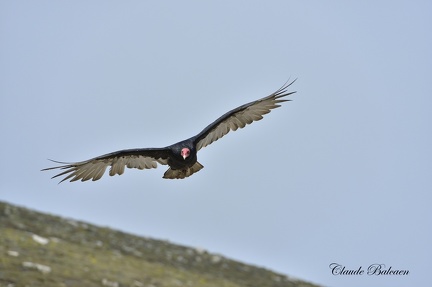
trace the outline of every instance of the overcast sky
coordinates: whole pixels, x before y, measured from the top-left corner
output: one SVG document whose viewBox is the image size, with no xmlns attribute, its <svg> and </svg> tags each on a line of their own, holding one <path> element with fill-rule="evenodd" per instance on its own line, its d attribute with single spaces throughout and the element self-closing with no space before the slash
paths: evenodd
<svg viewBox="0 0 432 287">
<path fill-rule="evenodd" d="M 430 281 L 430 264 L 432 256 L 432 115 L 432 1 L 210 1 L 43 1 L 0 1 L 0 130 L 1 134 L 0 199 L 11 203 L 132 233 L 208 250 L 235 259 L 328 286 L 421 286 Z M 273 111 L 262 120 L 227 136 L 200 151 L 197 158 L 206 168 L 184 180 L 162 180 L 165 165 L 153 170 L 127 170 L 123 176 L 105 177 L 96 182 L 59 183 L 49 178 L 56 173 L 39 171 L 52 165 L 48 158 L 63 161 L 78 161 L 125 148 L 166 146 L 194 135 L 225 112 L 247 102 L 266 96 L 277 89 L 290 77 L 299 79 L 290 89 L 297 91 L 292 101 Z M 409 276 L 333 276 L 328 265 L 335 262 L 355 270 L 378 262 L 394 269 L 410 270 Z"/>
</svg>

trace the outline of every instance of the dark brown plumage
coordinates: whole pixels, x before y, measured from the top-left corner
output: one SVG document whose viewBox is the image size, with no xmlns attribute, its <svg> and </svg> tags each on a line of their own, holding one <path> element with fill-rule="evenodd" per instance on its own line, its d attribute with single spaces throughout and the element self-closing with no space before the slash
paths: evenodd
<svg viewBox="0 0 432 287">
<path fill-rule="evenodd" d="M 68 163 L 52 161 L 63 165 L 44 169 L 41 171 L 59 169 L 63 171 L 53 177 L 66 176 L 61 182 L 66 180 L 75 181 L 79 180 L 86 181 L 91 179 L 94 181 L 100 179 L 105 172 L 107 167 L 111 167 L 109 173 L 110 176 L 123 174 L 125 167 L 130 168 L 145 169 L 156 168 L 158 164 L 169 165 L 169 169 L 165 173 L 163 178 L 176 179 L 183 179 L 204 168 L 197 160 L 197 152 L 202 148 L 207 146 L 221 138 L 230 131 L 234 131 L 245 126 L 261 119 L 274 108 L 280 107 L 280 103 L 291 100 L 283 98 L 296 92 L 287 92 L 287 88 L 295 81 L 285 83 L 282 87 L 270 95 L 261 99 L 240 106 L 226 113 L 205 128 L 198 134 L 190 138 L 163 148 L 146 148 L 122 150 L 96 157 L 82 162 Z"/>
</svg>

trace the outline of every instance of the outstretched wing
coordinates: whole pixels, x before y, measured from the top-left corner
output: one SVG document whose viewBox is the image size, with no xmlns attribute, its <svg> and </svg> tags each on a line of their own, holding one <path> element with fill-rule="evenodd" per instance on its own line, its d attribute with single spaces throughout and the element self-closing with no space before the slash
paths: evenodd
<svg viewBox="0 0 432 287">
<path fill-rule="evenodd" d="M 143 149 L 133 149 L 123 150 L 107 154 L 85 161 L 73 163 L 68 163 L 53 161 L 64 165 L 44 169 L 41 171 L 56 169 L 65 170 L 51 178 L 67 175 L 60 183 L 71 178 L 71 182 L 79 180 L 86 181 L 91 179 L 94 181 L 99 180 L 105 172 L 107 167 L 110 166 L 109 175 L 112 176 L 116 174 L 120 175 L 124 173 L 125 167 L 129 168 L 146 169 L 156 168 L 158 163 L 166 165 L 170 154 L 169 149 L 161 148 L 147 148 Z"/>
<path fill-rule="evenodd" d="M 195 137 L 194 142 L 198 150 L 216 141 L 224 136 L 232 130 L 235 131 L 239 128 L 242 128 L 251 123 L 262 119 L 264 114 L 268 113 L 275 108 L 280 107 L 279 103 L 291 100 L 286 99 L 280 99 L 296 92 L 287 92 L 288 87 L 296 81 L 294 81 L 285 83 L 282 87 L 270 95 L 261 99 L 248 103 L 226 113 L 205 128 Z"/>
</svg>

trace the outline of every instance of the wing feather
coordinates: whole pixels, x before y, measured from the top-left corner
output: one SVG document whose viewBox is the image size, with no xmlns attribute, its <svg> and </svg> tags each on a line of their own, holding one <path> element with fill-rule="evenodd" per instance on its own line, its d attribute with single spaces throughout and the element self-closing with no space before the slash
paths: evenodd
<svg viewBox="0 0 432 287">
<path fill-rule="evenodd" d="M 165 148 L 160 149 L 152 148 L 147 149 L 132 149 L 119 151 L 104 155 L 86 161 L 71 163 L 52 161 L 63 165 L 44 169 L 41 171 L 56 169 L 64 170 L 62 172 L 52 177 L 54 178 L 66 175 L 60 182 L 62 182 L 70 179 L 71 182 L 79 180 L 84 181 L 91 180 L 95 181 L 100 179 L 104 174 L 107 168 L 110 167 L 109 175 L 113 176 L 117 174 L 120 175 L 124 173 L 125 167 L 130 168 L 136 168 L 141 170 L 148 169 L 157 168 L 157 163 L 166 165 L 171 152 Z"/>
<path fill-rule="evenodd" d="M 226 113 L 204 129 L 195 137 L 194 141 L 198 150 L 220 139 L 231 131 L 235 131 L 240 128 L 243 128 L 247 125 L 252 123 L 252 122 L 261 120 L 265 114 L 268 114 L 273 109 L 280 107 L 280 103 L 291 100 L 281 98 L 291 95 L 296 92 L 287 92 L 288 87 L 296 81 L 295 81 L 285 83 L 280 89 L 268 96 L 241 106 Z"/>
</svg>

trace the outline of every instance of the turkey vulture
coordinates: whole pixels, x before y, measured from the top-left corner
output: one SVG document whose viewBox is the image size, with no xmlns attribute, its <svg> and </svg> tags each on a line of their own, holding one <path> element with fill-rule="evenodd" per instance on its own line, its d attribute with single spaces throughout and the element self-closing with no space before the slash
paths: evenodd
<svg viewBox="0 0 432 287">
<path fill-rule="evenodd" d="M 291 100 L 281 98 L 291 95 L 296 92 L 287 92 L 287 88 L 296 81 L 295 80 L 289 83 L 287 81 L 282 87 L 270 95 L 261 99 L 240 106 L 226 113 L 205 128 L 198 134 L 190 138 L 166 147 L 160 148 L 145 148 L 121 150 L 100 156 L 85 161 L 70 163 L 52 161 L 63 165 L 44 169 L 42 171 L 54 169 L 65 170 L 51 178 L 67 175 L 60 182 L 70 179 L 71 182 L 79 180 L 86 181 L 91 179 L 94 181 L 99 180 L 103 175 L 107 167 L 111 167 L 109 173 L 110 176 L 123 174 L 125 167 L 141 169 L 149 169 L 157 167 L 157 163 L 170 166 L 164 174 L 163 178 L 170 179 L 182 179 L 190 176 L 204 167 L 197 160 L 197 152 L 202 148 L 216 141 L 226 135 L 231 130 L 235 131 L 239 128 L 242 128 L 251 123 L 262 119 L 264 114 L 268 113 L 275 108 L 280 107 L 279 103 Z"/>
</svg>

